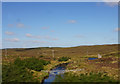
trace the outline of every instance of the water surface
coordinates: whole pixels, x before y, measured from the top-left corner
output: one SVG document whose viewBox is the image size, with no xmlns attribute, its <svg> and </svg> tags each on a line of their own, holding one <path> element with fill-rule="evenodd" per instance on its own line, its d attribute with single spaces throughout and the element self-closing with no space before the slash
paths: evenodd
<svg viewBox="0 0 120 84">
<path fill-rule="evenodd" d="M 44 84 L 49 84 L 47 83 L 51 84 L 53 81 L 54 83 L 54 81 L 56 77 L 56 75 L 60 75 L 59 74 L 63 76 L 64 73 L 66 68 L 67 63 L 65 64 L 61 64 L 57 66 L 57 67 L 50 71 L 49 76 L 49 77 L 44 80 L 43 83 Z"/>
</svg>

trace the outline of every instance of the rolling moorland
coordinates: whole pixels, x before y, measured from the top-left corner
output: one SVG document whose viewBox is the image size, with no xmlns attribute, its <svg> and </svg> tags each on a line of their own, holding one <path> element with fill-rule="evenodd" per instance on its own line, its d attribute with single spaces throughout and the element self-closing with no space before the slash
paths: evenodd
<svg viewBox="0 0 120 84">
<path fill-rule="evenodd" d="M 64 74 L 64 78 L 58 75 L 55 80 L 54 82 L 94 82 L 92 81 L 99 82 L 118 82 L 119 80 L 119 68 L 120 58 L 118 44 L 113 44 L 109 45 L 101 45 L 85 46 L 69 47 L 65 48 L 57 47 L 50 47 L 52 48 L 47 47 L 29 48 L 24 48 L 4 49 L 2 51 L 2 71 L 3 69 L 2 79 L 3 83 L 6 82 L 35 82 L 42 83 L 43 79 L 49 75 L 49 73 L 48 72 L 44 72 L 44 70 L 48 70 L 49 71 L 58 65 L 65 63 L 68 63 L 67 67 L 66 65 L 66 70 L 72 70 L 74 71 L 67 72 Z M 102 58 L 93 60 L 88 60 L 88 58 L 97 58 L 99 53 L 101 56 L 102 54 Z M 80 69 L 84 69 L 80 71 L 79 72 Z M 53 53 L 53 49 L 54 51 L 54 56 Z"/>
</svg>

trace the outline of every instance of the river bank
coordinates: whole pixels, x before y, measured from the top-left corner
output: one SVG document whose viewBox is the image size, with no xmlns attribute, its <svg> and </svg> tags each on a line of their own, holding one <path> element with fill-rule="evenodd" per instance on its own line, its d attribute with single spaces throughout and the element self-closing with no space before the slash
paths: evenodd
<svg viewBox="0 0 120 84">
<path fill-rule="evenodd" d="M 44 65 L 44 70 L 38 71 L 31 70 L 31 72 L 32 72 L 35 79 L 37 79 L 41 84 L 45 78 L 46 79 L 49 75 L 50 71 L 56 67 L 62 64 L 70 63 L 71 62 L 70 58 L 68 61 L 63 61 L 61 62 L 54 60 L 51 61 L 51 64 L 49 64 L 45 66 Z"/>
<path fill-rule="evenodd" d="M 61 73 L 61 75 L 65 73 L 66 66 L 70 63 L 63 63 L 56 66 L 56 67 L 49 71 L 49 76 L 45 77 L 42 82 L 42 84 L 50 83 L 54 82 L 54 81 L 56 77 L 56 75 L 60 75 Z"/>
</svg>

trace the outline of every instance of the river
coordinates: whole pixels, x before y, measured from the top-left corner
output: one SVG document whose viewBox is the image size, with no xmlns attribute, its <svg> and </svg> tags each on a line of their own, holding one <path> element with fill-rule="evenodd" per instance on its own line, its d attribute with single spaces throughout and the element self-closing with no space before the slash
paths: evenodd
<svg viewBox="0 0 120 84">
<path fill-rule="evenodd" d="M 49 76 L 45 79 L 44 78 L 43 84 L 49 84 L 47 83 L 51 84 L 53 81 L 54 83 L 54 81 L 56 77 L 56 75 L 60 74 L 61 75 L 63 76 L 64 72 L 65 72 L 66 66 L 68 63 L 63 63 L 65 64 L 61 64 L 57 66 L 49 72 Z"/>
</svg>

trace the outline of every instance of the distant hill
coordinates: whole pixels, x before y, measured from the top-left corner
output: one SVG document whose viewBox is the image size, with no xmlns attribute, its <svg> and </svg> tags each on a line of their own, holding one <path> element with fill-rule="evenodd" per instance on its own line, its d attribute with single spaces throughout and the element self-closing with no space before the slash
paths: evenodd
<svg viewBox="0 0 120 84">
<path fill-rule="evenodd" d="M 7 49 L 7 55 L 12 57 L 15 56 L 26 57 L 30 57 L 34 56 L 37 57 L 43 55 L 45 57 L 51 57 L 52 55 L 52 50 L 55 50 L 55 56 L 58 57 L 65 56 L 76 57 L 80 57 L 88 55 L 97 55 L 98 53 L 101 54 L 107 54 L 114 53 L 118 52 L 118 44 L 112 44 L 110 45 L 99 45 L 85 46 L 69 47 L 63 48 L 57 47 L 53 47 L 51 48 L 47 47 L 31 48 L 23 48 L 11 49 Z M 2 52 L 3 58 L 5 54 L 6 54 L 4 48 Z"/>
</svg>

